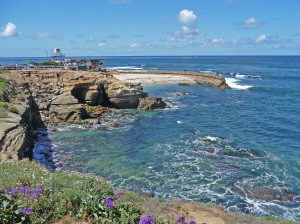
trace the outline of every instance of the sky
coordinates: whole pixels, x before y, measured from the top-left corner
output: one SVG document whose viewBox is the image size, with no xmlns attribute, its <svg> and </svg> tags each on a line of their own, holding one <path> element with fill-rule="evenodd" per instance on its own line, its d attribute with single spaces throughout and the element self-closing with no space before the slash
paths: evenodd
<svg viewBox="0 0 300 224">
<path fill-rule="evenodd" d="M 147 56 L 170 55 L 300 55 L 300 0 L 162 0 L 34 0 L 0 0 L 0 57 L 35 57 L 46 56 L 52 48 L 60 47 L 67 56 Z"/>
</svg>

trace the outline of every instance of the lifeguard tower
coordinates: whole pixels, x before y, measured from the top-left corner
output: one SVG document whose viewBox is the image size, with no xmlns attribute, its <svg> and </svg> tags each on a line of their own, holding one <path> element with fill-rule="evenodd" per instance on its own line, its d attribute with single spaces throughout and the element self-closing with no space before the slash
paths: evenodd
<svg viewBox="0 0 300 224">
<path fill-rule="evenodd" d="M 65 56 L 66 55 L 62 53 L 60 48 L 56 48 L 50 51 L 53 52 L 50 56 L 50 61 L 53 62 L 60 61 L 64 62 Z"/>
</svg>

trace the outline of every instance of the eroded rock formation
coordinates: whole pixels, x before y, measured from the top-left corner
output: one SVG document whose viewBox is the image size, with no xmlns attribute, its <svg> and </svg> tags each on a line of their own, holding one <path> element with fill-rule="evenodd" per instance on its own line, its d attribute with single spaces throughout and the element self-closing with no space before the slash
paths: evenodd
<svg viewBox="0 0 300 224">
<path fill-rule="evenodd" d="M 7 118 L 0 118 L 0 160 L 16 160 L 24 158 L 32 158 L 33 136 L 33 128 L 50 124 L 64 123 L 87 124 L 95 124 L 100 122 L 100 118 L 103 113 L 112 110 L 109 108 L 137 108 L 140 102 L 140 109 L 150 110 L 165 105 L 161 99 L 152 101 L 140 101 L 148 95 L 143 92 L 143 87 L 138 84 L 124 83 L 107 73 L 99 72 L 55 71 L 12 71 L 9 73 L 0 74 L 0 76 L 7 80 L 9 86 L 1 96 L 2 101 L 13 101 L 10 103 L 18 108 L 18 113 L 12 113 L 8 111 Z"/>
</svg>

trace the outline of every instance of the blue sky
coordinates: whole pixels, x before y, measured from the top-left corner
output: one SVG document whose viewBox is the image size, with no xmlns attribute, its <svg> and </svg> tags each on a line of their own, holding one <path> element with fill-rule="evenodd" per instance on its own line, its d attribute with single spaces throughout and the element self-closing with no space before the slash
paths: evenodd
<svg viewBox="0 0 300 224">
<path fill-rule="evenodd" d="M 33 56 L 46 56 L 45 50 L 49 51 L 56 47 L 60 47 L 69 56 L 122 56 L 133 55 L 137 56 L 148 55 L 300 55 L 300 0 L 158 0 L 62 0 L 0 0 L 0 57 Z"/>
</svg>

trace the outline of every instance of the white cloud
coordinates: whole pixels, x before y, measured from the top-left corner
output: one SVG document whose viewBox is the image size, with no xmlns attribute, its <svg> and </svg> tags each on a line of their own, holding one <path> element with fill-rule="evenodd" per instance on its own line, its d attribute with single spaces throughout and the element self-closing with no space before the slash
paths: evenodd
<svg viewBox="0 0 300 224">
<path fill-rule="evenodd" d="M 248 18 L 245 22 L 244 20 L 243 25 L 247 28 L 256 28 L 260 26 L 261 26 L 262 23 L 259 21 L 254 18 L 256 17 L 252 17 Z"/>
<path fill-rule="evenodd" d="M 16 36 L 21 35 L 21 32 L 18 32 L 16 29 L 16 25 L 12 23 L 8 22 L 5 28 L 2 28 L 2 31 L 4 32 L 0 32 L 0 37 L 5 37 Z"/>
<path fill-rule="evenodd" d="M 182 10 L 179 14 L 179 21 L 187 25 L 191 25 L 195 24 L 195 23 L 197 20 L 197 18 L 193 11 L 190 11 L 186 9 Z"/>
<path fill-rule="evenodd" d="M 259 36 L 258 36 L 256 40 L 255 41 L 256 43 L 260 43 L 266 41 L 267 40 L 267 36 L 264 34 Z"/>
<path fill-rule="evenodd" d="M 180 29 L 174 32 L 171 32 L 169 37 L 163 39 L 161 39 L 165 41 L 169 41 L 176 42 L 174 41 L 182 42 L 186 42 L 194 39 L 199 36 L 203 36 L 204 34 L 204 32 L 196 28 L 197 17 L 196 16 L 193 12 L 186 9 L 183 9 L 179 14 L 179 21 L 185 25 L 181 25 Z"/>
<path fill-rule="evenodd" d="M 139 45 L 135 43 L 131 44 L 130 45 L 131 48 L 135 48 L 139 47 Z"/>
<path fill-rule="evenodd" d="M 58 38 L 54 35 L 52 35 L 48 33 L 37 33 L 35 36 L 35 37 L 40 38 L 54 39 Z"/>
<path fill-rule="evenodd" d="M 224 44 L 225 42 L 222 38 L 218 38 L 220 39 L 216 38 L 212 40 L 211 43 L 214 44 Z"/>
<path fill-rule="evenodd" d="M 105 47 L 106 45 L 106 43 L 102 42 L 100 43 L 98 43 L 97 46 L 100 47 Z"/>
<path fill-rule="evenodd" d="M 168 41 L 172 41 L 185 42 L 193 39 L 197 37 L 198 36 L 203 36 L 204 34 L 205 33 L 193 27 L 183 26 L 182 26 L 180 30 L 173 32 L 170 37 L 165 38 L 164 40 Z"/>
<path fill-rule="evenodd" d="M 205 41 L 202 45 L 204 47 L 218 47 L 225 46 L 227 45 L 226 41 L 221 38 L 213 38 L 215 39 Z"/>
</svg>

